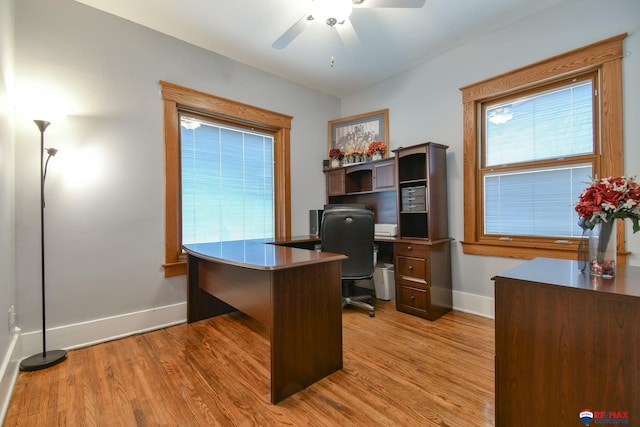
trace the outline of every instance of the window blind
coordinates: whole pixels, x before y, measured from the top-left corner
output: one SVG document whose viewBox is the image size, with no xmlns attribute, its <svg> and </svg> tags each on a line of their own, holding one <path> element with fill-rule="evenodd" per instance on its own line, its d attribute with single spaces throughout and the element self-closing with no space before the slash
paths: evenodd
<svg viewBox="0 0 640 427">
<path fill-rule="evenodd" d="M 503 165 L 521 162 L 542 160 L 589 153 L 593 153 L 593 131 L 592 84 L 590 80 L 558 89 L 504 103 L 486 109 L 486 153 L 485 166 Z"/>
<path fill-rule="evenodd" d="M 486 107 L 484 119 L 485 139 L 485 157 L 482 171 L 484 202 L 484 234 L 502 235 L 576 237 L 582 234 L 574 208 L 580 194 L 593 176 L 593 166 L 578 156 L 594 153 L 593 94 L 593 84 L 590 80 L 573 81 L 563 86 L 505 101 L 498 101 Z M 575 162 L 571 163 L 571 157 L 576 157 Z M 561 159 L 557 166 L 552 164 Z"/>
<path fill-rule="evenodd" d="M 532 170 L 514 173 L 492 173 L 484 175 L 485 234 L 540 236 L 576 237 L 582 236 L 582 230 L 578 225 L 578 218 L 574 208 L 579 196 L 586 186 L 592 171 L 591 163 L 567 167 Z"/>
<path fill-rule="evenodd" d="M 274 237 L 274 204 L 273 139 L 271 135 L 231 127 L 186 116 L 181 116 L 181 127 L 182 231 L 182 244 L 216 241 L 224 241 Z"/>
</svg>

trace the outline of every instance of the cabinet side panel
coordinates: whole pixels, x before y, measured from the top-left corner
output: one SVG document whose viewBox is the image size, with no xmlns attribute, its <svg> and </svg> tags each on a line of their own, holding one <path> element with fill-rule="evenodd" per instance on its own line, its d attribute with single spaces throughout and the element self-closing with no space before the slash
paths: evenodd
<svg viewBox="0 0 640 427">
<path fill-rule="evenodd" d="M 450 242 L 446 241 L 430 247 L 430 262 L 429 266 L 430 270 L 431 310 L 431 315 L 436 318 L 451 310 L 452 306 L 451 262 L 450 257 Z"/>
<path fill-rule="evenodd" d="M 623 411 L 640 414 L 640 402 L 637 398 L 640 388 L 640 298 L 562 287 L 498 277 L 496 281 L 496 426 L 533 425 L 573 425 L 582 409 L 589 408 L 595 411 Z"/>
<path fill-rule="evenodd" d="M 437 146 L 430 145 L 428 159 L 428 187 L 429 191 L 427 203 L 429 204 L 429 231 L 431 240 L 436 240 L 449 237 L 448 222 L 447 172 L 446 161 L 446 150 Z"/>
</svg>

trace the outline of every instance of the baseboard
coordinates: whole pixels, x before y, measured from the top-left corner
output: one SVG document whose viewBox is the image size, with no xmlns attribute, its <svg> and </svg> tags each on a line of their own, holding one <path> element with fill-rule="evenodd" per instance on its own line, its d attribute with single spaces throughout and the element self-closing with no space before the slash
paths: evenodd
<svg viewBox="0 0 640 427">
<path fill-rule="evenodd" d="M 47 329 L 47 349 L 75 349 L 132 335 L 179 324 L 186 322 L 186 302 L 172 305 L 99 319 Z M 21 347 L 22 358 L 38 353 L 42 351 L 42 331 L 33 331 L 21 334 Z"/>
<path fill-rule="evenodd" d="M 186 302 L 172 305 L 120 315 L 69 325 L 53 328 L 47 330 L 47 349 L 74 349 L 132 335 L 183 323 L 186 321 Z M 453 291 L 453 309 L 489 318 L 494 318 L 494 298 L 457 291 Z M 41 352 L 42 335 L 40 330 L 16 334 L 15 343 L 12 343 L 12 353 L 18 351 L 19 355 L 18 359 Z M 16 345 L 19 338 L 21 345 Z"/>
<path fill-rule="evenodd" d="M 482 296 L 458 291 L 452 291 L 453 303 L 453 308 L 456 310 L 488 318 L 494 318 L 494 299 L 491 297 Z M 374 289 L 374 282 L 371 280 L 362 280 L 357 282 L 357 286 L 368 289 Z M 395 298 L 395 291 L 394 293 L 394 300 Z"/>
<path fill-rule="evenodd" d="M 482 296 L 458 291 L 453 291 L 453 308 L 456 310 L 476 315 L 493 319 L 495 317 L 494 304 L 494 299 L 491 297 Z"/>
<path fill-rule="evenodd" d="M 8 350 L 0 366 L 0 425 L 2 425 L 4 421 L 9 405 L 12 393 L 17 377 L 19 369 L 18 365 L 20 358 L 20 347 L 19 343 L 20 339 L 20 331 L 17 327 L 9 344 Z"/>
</svg>

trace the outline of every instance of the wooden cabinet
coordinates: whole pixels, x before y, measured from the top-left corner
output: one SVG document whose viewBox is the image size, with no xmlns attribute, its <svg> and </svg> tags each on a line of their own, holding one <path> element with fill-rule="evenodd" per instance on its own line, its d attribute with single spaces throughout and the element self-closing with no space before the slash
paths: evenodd
<svg viewBox="0 0 640 427">
<path fill-rule="evenodd" d="M 400 239 L 400 241 L 394 244 L 394 262 L 396 290 L 396 304 L 397 310 L 429 319 L 434 320 L 441 316 L 452 308 L 451 276 L 450 261 L 450 240 L 443 240 L 435 243 Z"/>
<path fill-rule="evenodd" d="M 640 412 L 640 267 L 618 266 L 616 279 L 596 278 L 580 271 L 576 261 L 537 258 L 494 277 L 495 285 L 496 427 L 527 426 L 561 426 L 582 425 L 578 414 L 586 408 L 594 413 L 593 424 L 620 424 L 637 425 Z"/>
<path fill-rule="evenodd" d="M 363 205 L 374 212 L 374 219 L 376 223 L 397 223 L 396 214 L 396 189 L 395 158 L 358 164 L 332 169 L 325 171 L 327 198 L 327 203 L 332 204 L 358 203 Z"/>
<path fill-rule="evenodd" d="M 340 196 L 345 194 L 345 172 L 344 168 L 339 168 L 331 170 L 325 172 L 326 176 L 326 187 L 328 196 Z"/>
<path fill-rule="evenodd" d="M 372 164 L 373 191 L 395 190 L 395 160 L 389 160 L 378 162 Z"/>
<path fill-rule="evenodd" d="M 325 171 L 327 187 L 327 196 L 338 196 L 381 191 L 395 191 L 395 158 L 380 161 L 364 163 L 332 169 Z"/>
<path fill-rule="evenodd" d="M 398 181 L 397 201 L 398 207 L 399 230 L 402 237 L 420 238 L 432 241 L 449 238 L 448 231 L 448 208 L 447 193 L 446 152 L 447 146 L 431 142 L 394 150 L 397 159 Z"/>
<path fill-rule="evenodd" d="M 398 222 L 401 243 L 394 244 L 395 281 L 396 285 L 396 306 L 398 310 L 433 320 L 441 316 L 452 308 L 452 298 L 450 248 L 450 239 L 448 235 L 448 222 L 446 168 L 446 146 L 430 142 L 395 150 L 396 155 L 398 186 L 397 192 Z"/>
</svg>

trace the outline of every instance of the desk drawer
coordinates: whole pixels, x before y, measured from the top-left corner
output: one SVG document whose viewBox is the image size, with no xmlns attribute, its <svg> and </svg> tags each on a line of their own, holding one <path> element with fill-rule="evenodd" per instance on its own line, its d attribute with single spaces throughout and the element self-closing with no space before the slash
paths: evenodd
<svg viewBox="0 0 640 427">
<path fill-rule="evenodd" d="M 397 305 L 398 310 L 423 316 L 428 315 L 428 310 L 430 298 L 429 293 L 429 289 L 424 289 L 406 284 L 407 283 L 400 282 L 397 287 L 396 291 Z"/>
<path fill-rule="evenodd" d="M 427 273 L 427 260 L 424 258 L 410 257 L 399 255 L 401 256 L 396 256 L 395 272 L 400 276 L 416 279 L 426 283 Z"/>
<path fill-rule="evenodd" d="M 429 256 L 429 246 L 424 244 L 404 243 L 395 243 L 393 249 L 395 255 L 400 255 L 419 258 L 423 258 L 427 260 Z"/>
</svg>

